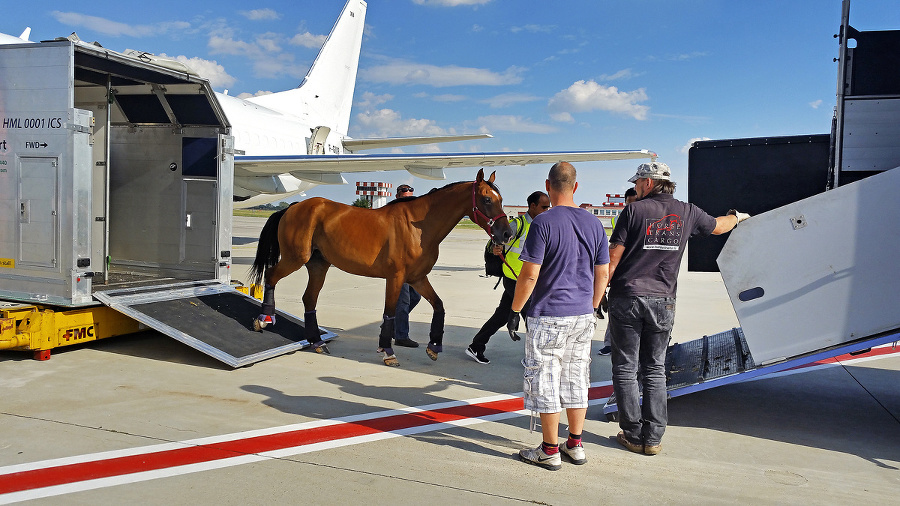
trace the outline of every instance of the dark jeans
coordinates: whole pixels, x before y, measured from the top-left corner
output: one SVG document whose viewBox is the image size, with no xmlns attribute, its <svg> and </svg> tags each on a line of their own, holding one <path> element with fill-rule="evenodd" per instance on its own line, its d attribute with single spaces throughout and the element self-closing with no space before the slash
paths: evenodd
<svg viewBox="0 0 900 506">
<path fill-rule="evenodd" d="M 629 441 L 636 444 L 659 445 L 667 424 L 667 395 L 665 373 L 665 357 L 675 315 L 675 298 L 634 296 L 611 298 L 609 302 L 609 323 L 612 341 L 612 374 L 620 427 Z M 643 389 L 643 402 L 641 402 L 638 381 L 639 372 Z"/>
<path fill-rule="evenodd" d="M 409 314 L 421 300 L 421 295 L 405 282 L 402 286 L 395 312 L 395 326 L 394 339 L 409 339 Z"/>
<path fill-rule="evenodd" d="M 470 346 L 474 352 L 484 352 L 487 344 L 492 335 L 507 324 L 516 286 L 516 281 L 504 276 L 502 282 L 504 289 L 499 303 L 493 314 L 482 327 L 474 337 Z M 527 312 L 530 302 L 528 300 L 522 310 L 523 315 Z"/>
</svg>

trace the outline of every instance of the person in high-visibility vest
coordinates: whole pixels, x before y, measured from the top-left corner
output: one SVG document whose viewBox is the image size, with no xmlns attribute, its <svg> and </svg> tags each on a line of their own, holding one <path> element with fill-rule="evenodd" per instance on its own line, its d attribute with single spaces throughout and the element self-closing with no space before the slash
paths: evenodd
<svg viewBox="0 0 900 506">
<path fill-rule="evenodd" d="M 551 204 L 547 193 L 536 191 L 527 197 L 528 211 L 520 217 L 510 221 L 513 233 L 511 242 L 504 248 L 498 245 L 494 245 L 494 254 L 504 257 L 506 262 L 503 266 L 503 274 L 502 281 L 504 290 L 499 303 L 494 313 L 476 334 L 472 342 L 465 351 L 467 355 L 480 364 L 490 364 L 489 360 L 485 357 L 484 352 L 490 337 L 506 324 L 510 311 L 516 284 L 516 279 L 522 267 L 522 262 L 519 257 L 532 220 L 536 216 L 549 209 Z"/>
</svg>

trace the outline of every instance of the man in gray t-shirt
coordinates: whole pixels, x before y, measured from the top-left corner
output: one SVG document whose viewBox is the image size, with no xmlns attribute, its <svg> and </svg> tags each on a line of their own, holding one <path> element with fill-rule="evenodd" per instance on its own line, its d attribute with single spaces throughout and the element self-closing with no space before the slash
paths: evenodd
<svg viewBox="0 0 900 506">
<path fill-rule="evenodd" d="M 667 396 L 665 374 L 665 356 L 674 320 L 677 275 L 689 237 L 727 233 L 749 215 L 731 210 L 728 215 L 715 218 L 694 205 L 674 199 L 675 183 L 671 181 L 669 168 L 665 163 L 651 162 L 639 165 L 637 173 L 628 181 L 634 183 L 638 200 L 623 209 L 610 238 L 610 288 L 608 297 L 609 327 L 611 332 L 613 384 L 619 415 L 620 432 L 617 437 L 618 442 L 631 451 L 651 455 L 659 453 L 667 421 Z M 638 383 L 639 372 L 643 393 L 643 403 Z"/>
</svg>

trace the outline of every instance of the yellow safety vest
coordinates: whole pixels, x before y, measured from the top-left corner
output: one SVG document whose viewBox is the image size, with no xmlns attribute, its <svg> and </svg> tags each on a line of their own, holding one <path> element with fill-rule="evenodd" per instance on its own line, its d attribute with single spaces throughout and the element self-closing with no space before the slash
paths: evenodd
<svg viewBox="0 0 900 506">
<path fill-rule="evenodd" d="M 516 279 L 521 271 L 523 264 L 519 257 L 521 253 L 532 219 L 527 213 L 516 219 L 516 233 L 513 242 L 509 245 L 505 255 L 506 262 L 503 266 L 503 273 L 507 278 Z"/>
</svg>

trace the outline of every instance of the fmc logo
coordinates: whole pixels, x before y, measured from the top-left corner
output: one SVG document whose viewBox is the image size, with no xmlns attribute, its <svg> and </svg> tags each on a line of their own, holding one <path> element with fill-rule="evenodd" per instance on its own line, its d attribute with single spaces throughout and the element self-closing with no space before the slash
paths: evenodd
<svg viewBox="0 0 900 506">
<path fill-rule="evenodd" d="M 61 332 L 61 340 L 68 342 L 74 342 L 93 339 L 95 335 L 94 325 L 88 325 L 90 326 L 85 326 L 67 329 Z"/>
</svg>

